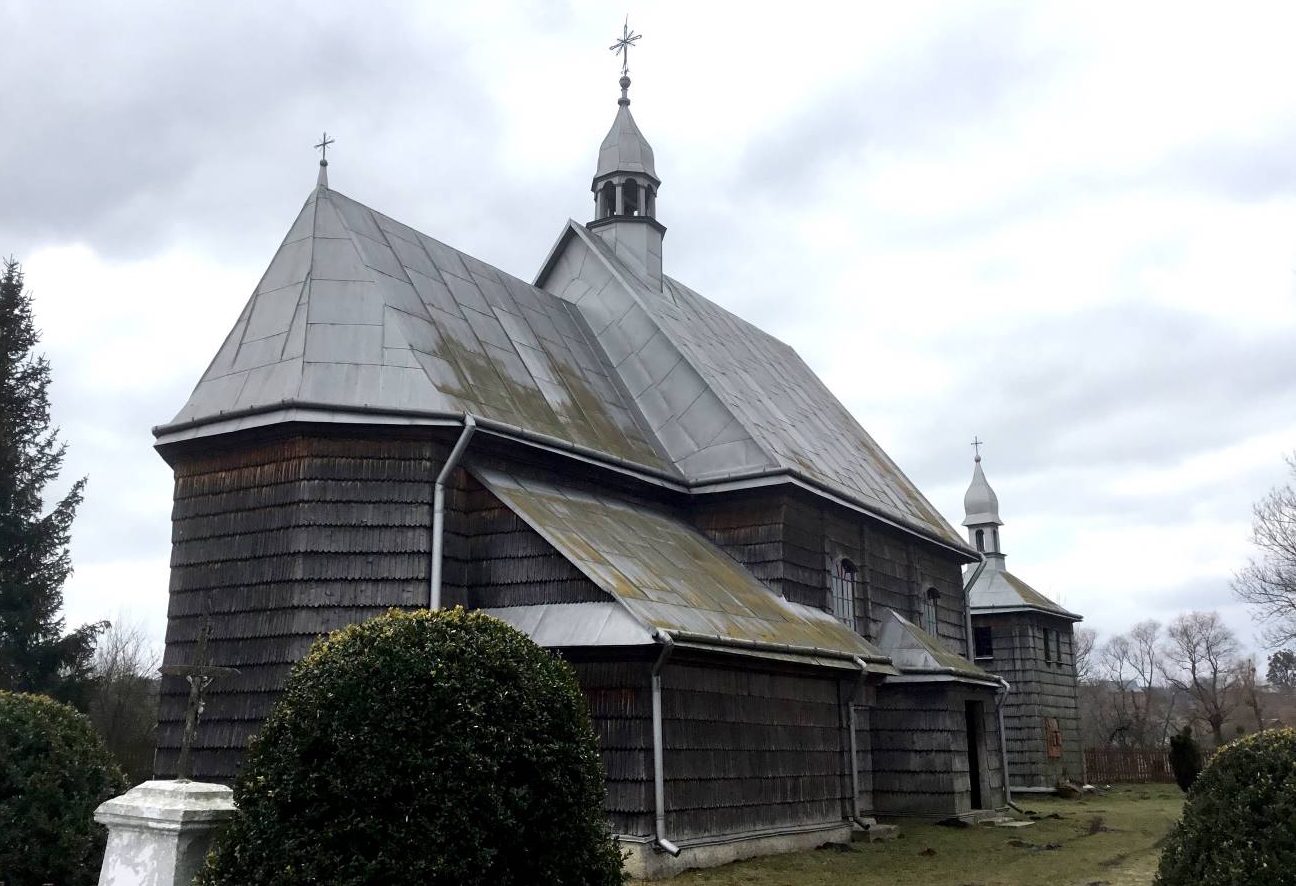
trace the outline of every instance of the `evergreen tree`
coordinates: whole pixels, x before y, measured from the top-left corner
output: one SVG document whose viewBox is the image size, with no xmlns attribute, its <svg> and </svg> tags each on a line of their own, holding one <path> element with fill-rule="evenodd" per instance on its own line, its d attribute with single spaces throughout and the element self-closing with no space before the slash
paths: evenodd
<svg viewBox="0 0 1296 886">
<path fill-rule="evenodd" d="M 62 585 L 72 570 L 67 546 L 76 509 L 81 502 L 85 479 L 81 479 L 46 513 L 43 489 L 60 474 L 66 447 L 50 424 L 49 387 L 51 377 L 48 359 L 32 353 L 40 338 L 33 322 L 31 296 L 24 292 L 23 274 L 16 260 L 5 259 L 0 277 L 0 690 L 43 693 L 85 708 L 95 641 L 104 624 L 90 624 L 64 634 Z"/>
</svg>

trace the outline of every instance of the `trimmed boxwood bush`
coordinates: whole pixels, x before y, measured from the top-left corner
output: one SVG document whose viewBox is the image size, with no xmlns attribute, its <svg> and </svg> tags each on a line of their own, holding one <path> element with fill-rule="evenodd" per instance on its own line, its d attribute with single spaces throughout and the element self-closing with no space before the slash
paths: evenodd
<svg viewBox="0 0 1296 886">
<path fill-rule="evenodd" d="M 1182 820 L 1172 832 L 1160 860 L 1156 886 L 1289 886 L 1296 881 L 1296 731 L 1289 728 L 1254 733 L 1222 747 L 1211 759 L 1188 793 Z"/>
<path fill-rule="evenodd" d="M 284 886 L 313 883 L 429 886 L 451 884 L 620 884 L 620 857 L 604 821 L 602 771 L 587 706 L 571 667 L 514 629 L 480 612 L 395 611 L 322 638 L 292 671 L 282 696 L 251 745 L 233 791 L 238 811 L 218 840 L 198 883 L 204 886 Z"/>
<path fill-rule="evenodd" d="M 88 719 L 71 707 L 44 696 L 0 691 L 0 881 L 10 886 L 39 886 L 48 882 L 66 886 L 88 886 L 98 881 L 107 830 L 93 821 L 93 811 L 101 803 L 126 791 L 126 781 Z"/>
</svg>

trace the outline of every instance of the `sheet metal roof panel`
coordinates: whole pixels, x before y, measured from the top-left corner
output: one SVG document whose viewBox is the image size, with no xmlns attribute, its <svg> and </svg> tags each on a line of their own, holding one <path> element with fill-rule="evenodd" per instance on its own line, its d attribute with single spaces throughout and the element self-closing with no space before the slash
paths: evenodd
<svg viewBox="0 0 1296 886">
<path fill-rule="evenodd" d="M 994 677 L 970 661 L 945 648 L 942 642 L 892 610 L 886 609 L 878 638 L 878 646 L 902 672 L 915 672 L 926 673 L 945 672 L 987 681 L 994 681 Z"/>
<path fill-rule="evenodd" d="M 610 496 L 590 494 L 532 478 L 523 479 L 502 471 L 477 466 L 470 468 L 482 483 L 594 582 L 623 603 L 639 622 L 653 627 L 732 639 L 831 650 L 841 654 L 881 657 L 877 648 L 824 612 L 787 601 L 770 590 L 701 533 L 665 512 Z"/>
<path fill-rule="evenodd" d="M 974 613 L 994 610 L 1029 609 L 1075 621 L 1083 620 L 1081 616 L 1064 608 L 1030 586 L 1021 579 L 1002 568 L 1002 561 L 992 556 L 987 561 L 987 568 L 983 570 L 977 581 L 969 590 L 970 607 Z"/>
<path fill-rule="evenodd" d="M 221 350 L 174 421 L 215 420 L 236 409 L 254 409 L 301 401 L 342 409 L 361 406 L 471 413 L 606 453 L 613 458 L 678 475 L 632 404 L 609 378 L 610 366 L 597 352 L 573 306 L 326 188 L 313 191 Z M 249 385 L 248 370 L 258 370 Z"/>
<path fill-rule="evenodd" d="M 619 603 L 610 600 L 606 602 L 589 602 L 573 604 L 550 604 L 489 608 L 482 611 L 507 623 L 526 634 L 537 644 L 550 648 L 560 648 L 586 646 L 629 646 L 650 645 L 654 643 L 653 633 L 637 622 Z"/>
</svg>

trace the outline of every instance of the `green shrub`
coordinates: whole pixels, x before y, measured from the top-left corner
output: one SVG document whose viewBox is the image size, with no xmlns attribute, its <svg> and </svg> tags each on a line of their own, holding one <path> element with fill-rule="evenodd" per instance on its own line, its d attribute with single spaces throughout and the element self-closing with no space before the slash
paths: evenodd
<svg viewBox="0 0 1296 886">
<path fill-rule="evenodd" d="M 1160 861 L 1156 886 L 1288 886 L 1296 881 L 1296 731 L 1288 728 L 1254 733 L 1224 746 L 1214 755 L 1189 792 L 1181 821 L 1172 831 Z"/>
<path fill-rule="evenodd" d="M 72 708 L 44 696 L 0 691 L 0 881 L 10 886 L 39 886 L 48 882 L 66 886 L 88 886 L 98 881 L 107 830 L 93 821 L 94 808 L 126 789 L 125 779 L 88 719 Z"/>
<path fill-rule="evenodd" d="M 321 639 L 291 673 L 282 696 L 249 749 L 234 790 L 237 813 L 220 837 L 198 882 L 204 886 L 284 886 L 309 883 L 432 886 L 444 884 L 620 884 L 620 857 L 604 823 L 602 770 L 587 708 L 572 668 L 512 628 L 482 613 L 455 611 L 392 612 Z"/>
<path fill-rule="evenodd" d="M 1191 726 L 1186 724 L 1182 731 L 1170 738 L 1169 760 L 1176 782 L 1183 792 L 1187 793 L 1202 770 L 1202 757 L 1200 749 L 1192 735 Z"/>
</svg>

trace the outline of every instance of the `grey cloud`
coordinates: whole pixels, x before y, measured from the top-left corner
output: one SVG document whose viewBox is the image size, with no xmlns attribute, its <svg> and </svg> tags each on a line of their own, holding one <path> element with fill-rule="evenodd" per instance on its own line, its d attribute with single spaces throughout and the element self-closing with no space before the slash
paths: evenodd
<svg viewBox="0 0 1296 886">
<path fill-rule="evenodd" d="M 949 17 L 923 44 L 901 48 L 897 57 L 858 79 L 838 84 L 808 103 L 801 113 L 756 136 L 733 177 L 772 200 L 785 202 L 791 192 L 817 184 L 826 186 L 839 163 L 863 164 L 878 150 L 902 148 L 914 149 L 954 137 L 961 127 L 984 128 L 1014 100 L 1045 81 L 1061 59 L 1025 47 L 1017 38 L 1027 15 L 1023 11 L 1000 8 L 966 18 Z"/>
</svg>

